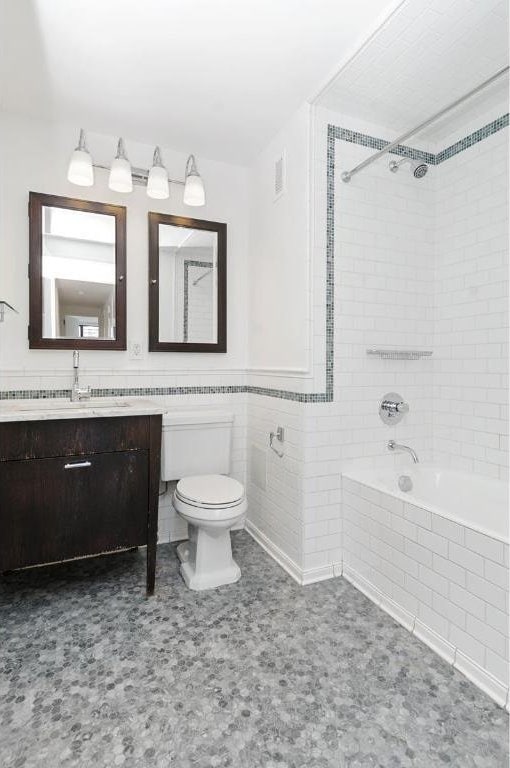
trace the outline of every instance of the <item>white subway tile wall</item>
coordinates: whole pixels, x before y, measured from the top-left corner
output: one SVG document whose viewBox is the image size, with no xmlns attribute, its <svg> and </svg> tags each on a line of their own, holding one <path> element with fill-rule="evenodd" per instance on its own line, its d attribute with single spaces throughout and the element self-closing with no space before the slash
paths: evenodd
<svg viewBox="0 0 510 768">
<path fill-rule="evenodd" d="M 433 375 L 433 452 L 435 461 L 445 466 L 505 479 L 508 475 L 508 188 L 507 131 L 502 130 L 444 162 L 433 171 L 438 174 L 435 189 L 435 309 Z"/>
<path fill-rule="evenodd" d="M 301 570 L 303 563 L 302 533 L 303 529 L 303 498 L 305 470 L 303 419 L 303 405 L 293 401 L 250 394 L 247 398 L 247 424 L 248 462 L 247 485 L 249 503 L 248 520 L 253 532 L 260 534 L 271 542 L 273 546 Z M 279 457 L 269 447 L 269 434 L 276 431 L 278 426 L 283 426 L 285 435 L 283 459 Z"/>
<path fill-rule="evenodd" d="M 341 468 L 352 459 L 373 466 L 408 466 L 409 456 L 387 454 L 386 445 L 390 437 L 415 448 L 421 460 L 505 479 L 507 471 L 507 431 L 505 319 L 508 271 L 507 266 L 505 129 L 500 131 L 433 167 L 423 179 L 415 180 L 404 165 L 396 175 L 388 171 L 388 158 L 382 158 L 346 184 L 340 180 L 341 171 L 353 167 L 374 150 L 338 139 L 335 143 L 335 187 L 334 220 L 335 288 L 334 403 L 307 406 L 304 414 L 305 472 L 312 492 L 304 498 L 303 567 L 315 568 L 341 564 L 337 534 L 325 534 L 314 523 L 329 521 L 334 531 L 341 529 L 340 512 L 326 496 L 312 495 L 326 487 L 338 492 Z M 326 125 L 353 126 L 351 118 L 320 109 L 315 112 L 313 265 L 315 338 L 324 340 L 324 255 L 326 247 Z M 382 395 L 395 390 L 410 403 L 410 413 L 393 430 L 381 422 L 376 411 Z M 430 535 L 405 538 L 412 557 L 430 559 L 432 550 L 425 547 L 450 536 L 453 528 L 438 518 Z M 433 349 L 432 358 L 409 361 L 372 359 L 365 354 L 368 347 Z M 386 129 L 356 122 L 355 129 L 370 135 L 391 138 Z M 400 523 L 424 526 L 422 509 Z M 430 150 L 435 152 L 462 137 L 456 134 Z M 448 301 L 454 295 L 462 317 L 457 318 Z M 465 331 L 456 327 L 469 319 Z M 434 554 L 444 558 L 444 547 Z"/>
</svg>

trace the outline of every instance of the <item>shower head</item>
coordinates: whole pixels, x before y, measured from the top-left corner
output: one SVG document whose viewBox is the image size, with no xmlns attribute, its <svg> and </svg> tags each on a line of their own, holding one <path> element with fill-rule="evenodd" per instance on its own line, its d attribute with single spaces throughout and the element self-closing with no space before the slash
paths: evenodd
<svg viewBox="0 0 510 768">
<path fill-rule="evenodd" d="M 427 174 L 428 170 L 428 165 L 425 163 L 418 163 L 420 164 L 416 164 L 413 170 L 413 174 L 414 178 L 418 178 L 418 179 L 423 177 Z"/>
<path fill-rule="evenodd" d="M 428 166 L 426 163 L 422 163 L 414 161 L 409 158 L 403 158 L 400 160 L 391 160 L 389 164 L 389 170 L 394 173 L 398 171 L 400 167 L 403 163 L 409 163 L 411 167 L 411 171 L 414 177 L 418 179 L 423 178 L 427 174 L 428 170 Z"/>
</svg>

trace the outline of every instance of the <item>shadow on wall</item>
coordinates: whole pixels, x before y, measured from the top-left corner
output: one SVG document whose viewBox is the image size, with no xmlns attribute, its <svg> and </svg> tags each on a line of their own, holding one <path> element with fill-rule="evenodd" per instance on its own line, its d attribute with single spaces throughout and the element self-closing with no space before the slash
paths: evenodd
<svg viewBox="0 0 510 768">
<path fill-rule="evenodd" d="M 0 60 L 0 80 L 3 99 L 20 113 L 26 114 L 28 104 L 30 114 L 48 113 L 48 105 L 53 116 L 54 95 L 49 74 L 48 60 L 41 29 L 40 16 L 37 2 L 11 2 L 7 0 L 0 0 L 0 49 L 2 53 Z M 29 69 L 22 78 L 26 88 L 19 89 L 19 79 L 11 79 L 11 73 L 15 71 L 19 73 L 20 69 Z M 9 24 L 6 23 L 7 7 L 9 7 Z"/>
</svg>

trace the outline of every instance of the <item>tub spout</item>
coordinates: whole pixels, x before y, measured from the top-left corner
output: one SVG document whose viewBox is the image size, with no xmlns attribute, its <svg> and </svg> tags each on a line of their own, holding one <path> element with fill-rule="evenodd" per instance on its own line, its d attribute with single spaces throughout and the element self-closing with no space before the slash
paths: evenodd
<svg viewBox="0 0 510 768">
<path fill-rule="evenodd" d="M 419 463 L 418 457 L 415 451 L 411 447 L 397 443 L 393 440 L 389 440 L 387 446 L 388 450 L 393 451 L 401 451 L 406 452 L 410 454 L 414 463 Z"/>
</svg>

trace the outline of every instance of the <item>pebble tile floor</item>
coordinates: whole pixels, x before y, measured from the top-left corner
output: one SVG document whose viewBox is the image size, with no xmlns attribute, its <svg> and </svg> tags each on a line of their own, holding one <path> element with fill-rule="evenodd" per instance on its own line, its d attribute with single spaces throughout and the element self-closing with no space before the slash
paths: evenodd
<svg viewBox="0 0 510 768">
<path fill-rule="evenodd" d="M 244 574 L 238 584 L 203 593 L 189 592 L 180 579 L 174 545 L 158 547 L 157 594 L 147 601 L 144 596 L 145 552 L 133 552 L 10 574 L 0 579 L 0 768 L 104 768 L 117 765 L 129 768 L 386 768 L 406 767 L 507 768 L 507 714 L 344 580 L 340 578 L 300 588 L 243 532 L 233 534 L 234 552 Z"/>
</svg>

